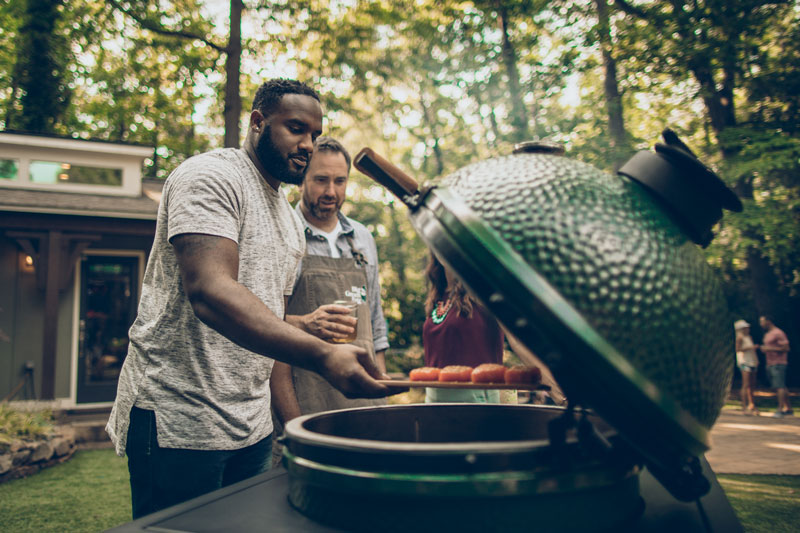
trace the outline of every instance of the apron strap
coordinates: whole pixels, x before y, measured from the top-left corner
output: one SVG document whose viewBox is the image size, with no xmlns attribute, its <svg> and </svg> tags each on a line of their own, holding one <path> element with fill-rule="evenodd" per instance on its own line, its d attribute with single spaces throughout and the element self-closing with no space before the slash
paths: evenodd
<svg viewBox="0 0 800 533">
<path fill-rule="evenodd" d="M 364 267 L 368 264 L 365 255 L 361 251 L 356 249 L 352 236 L 348 234 L 345 236 L 348 243 L 351 249 L 351 252 L 356 264 L 360 267 Z"/>
</svg>

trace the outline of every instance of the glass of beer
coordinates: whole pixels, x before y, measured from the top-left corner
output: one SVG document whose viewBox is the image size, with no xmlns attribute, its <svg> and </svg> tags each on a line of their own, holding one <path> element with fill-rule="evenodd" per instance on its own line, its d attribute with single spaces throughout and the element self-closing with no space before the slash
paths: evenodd
<svg viewBox="0 0 800 533">
<path fill-rule="evenodd" d="M 348 308 L 350 316 L 357 319 L 357 304 L 348 300 L 338 300 L 333 302 L 334 305 L 342 306 Z M 336 337 L 331 339 L 331 342 L 336 343 L 351 343 L 355 341 L 357 337 L 357 324 L 355 324 L 353 332 L 344 337 Z"/>
</svg>

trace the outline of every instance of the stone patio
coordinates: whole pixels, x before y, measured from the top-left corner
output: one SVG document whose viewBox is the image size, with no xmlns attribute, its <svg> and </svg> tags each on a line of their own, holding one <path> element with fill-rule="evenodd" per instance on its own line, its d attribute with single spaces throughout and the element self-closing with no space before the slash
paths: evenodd
<svg viewBox="0 0 800 533">
<path fill-rule="evenodd" d="M 769 474 L 800 475 L 800 417 L 792 416 L 781 418 L 772 418 L 770 413 L 759 416 L 746 415 L 740 410 L 724 409 L 711 432 L 712 448 L 705 456 L 716 474 Z"/>
</svg>

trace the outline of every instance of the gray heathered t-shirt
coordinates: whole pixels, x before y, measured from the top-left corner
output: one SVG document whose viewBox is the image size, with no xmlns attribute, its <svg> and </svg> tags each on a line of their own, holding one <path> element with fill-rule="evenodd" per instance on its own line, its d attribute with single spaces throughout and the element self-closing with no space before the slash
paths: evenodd
<svg viewBox="0 0 800 533">
<path fill-rule="evenodd" d="M 241 348 L 198 320 L 183 290 L 175 254 L 169 239 L 179 234 L 200 233 L 228 238 L 238 243 L 239 251 L 238 281 L 258 297 L 280 318 L 284 315 L 284 295 L 291 294 L 296 270 L 305 250 L 304 228 L 282 191 L 276 191 L 266 183 L 246 153 L 240 149 L 221 149 L 190 158 L 179 166 L 166 181 L 158 214 L 155 240 L 145 273 L 138 315 L 129 333 L 130 347 L 120 375 L 116 400 L 106 428 L 119 455 L 124 455 L 131 406 L 155 411 L 158 443 L 161 447 L 206 450 L 227 450 L 238 449 L 254 444 L 271 433 L 269 381 L 273 360 Z"/>
</svg>

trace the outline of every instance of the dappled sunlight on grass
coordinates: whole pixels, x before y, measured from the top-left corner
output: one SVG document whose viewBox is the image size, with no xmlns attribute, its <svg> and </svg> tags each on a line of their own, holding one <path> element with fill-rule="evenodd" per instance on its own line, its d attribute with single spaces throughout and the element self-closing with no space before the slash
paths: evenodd
<svg viewBox="0 0 800 533">
<path fill-rule="evenodd" d="M 752 493 L 756 493 L 780 500 L 791 501 L 797 501 L 800 495 L 797 490 L 781 486 L 774 486 L 766 484 L 762 482 L 757 482 L 746 480 L 733 480 L 727 479 L 725 482 L 726 492 L 733 492 L 738 491 Z M 756 477 L 767 477 L 765 476 L 753 476 Z"/>
<path fill-rule="evenodd" d="M 800 476 L 738 475 L 719 475 L 718 479 L 747 532 L 786 533 L 797 531 L 800 520 Z"/>
</svg>

